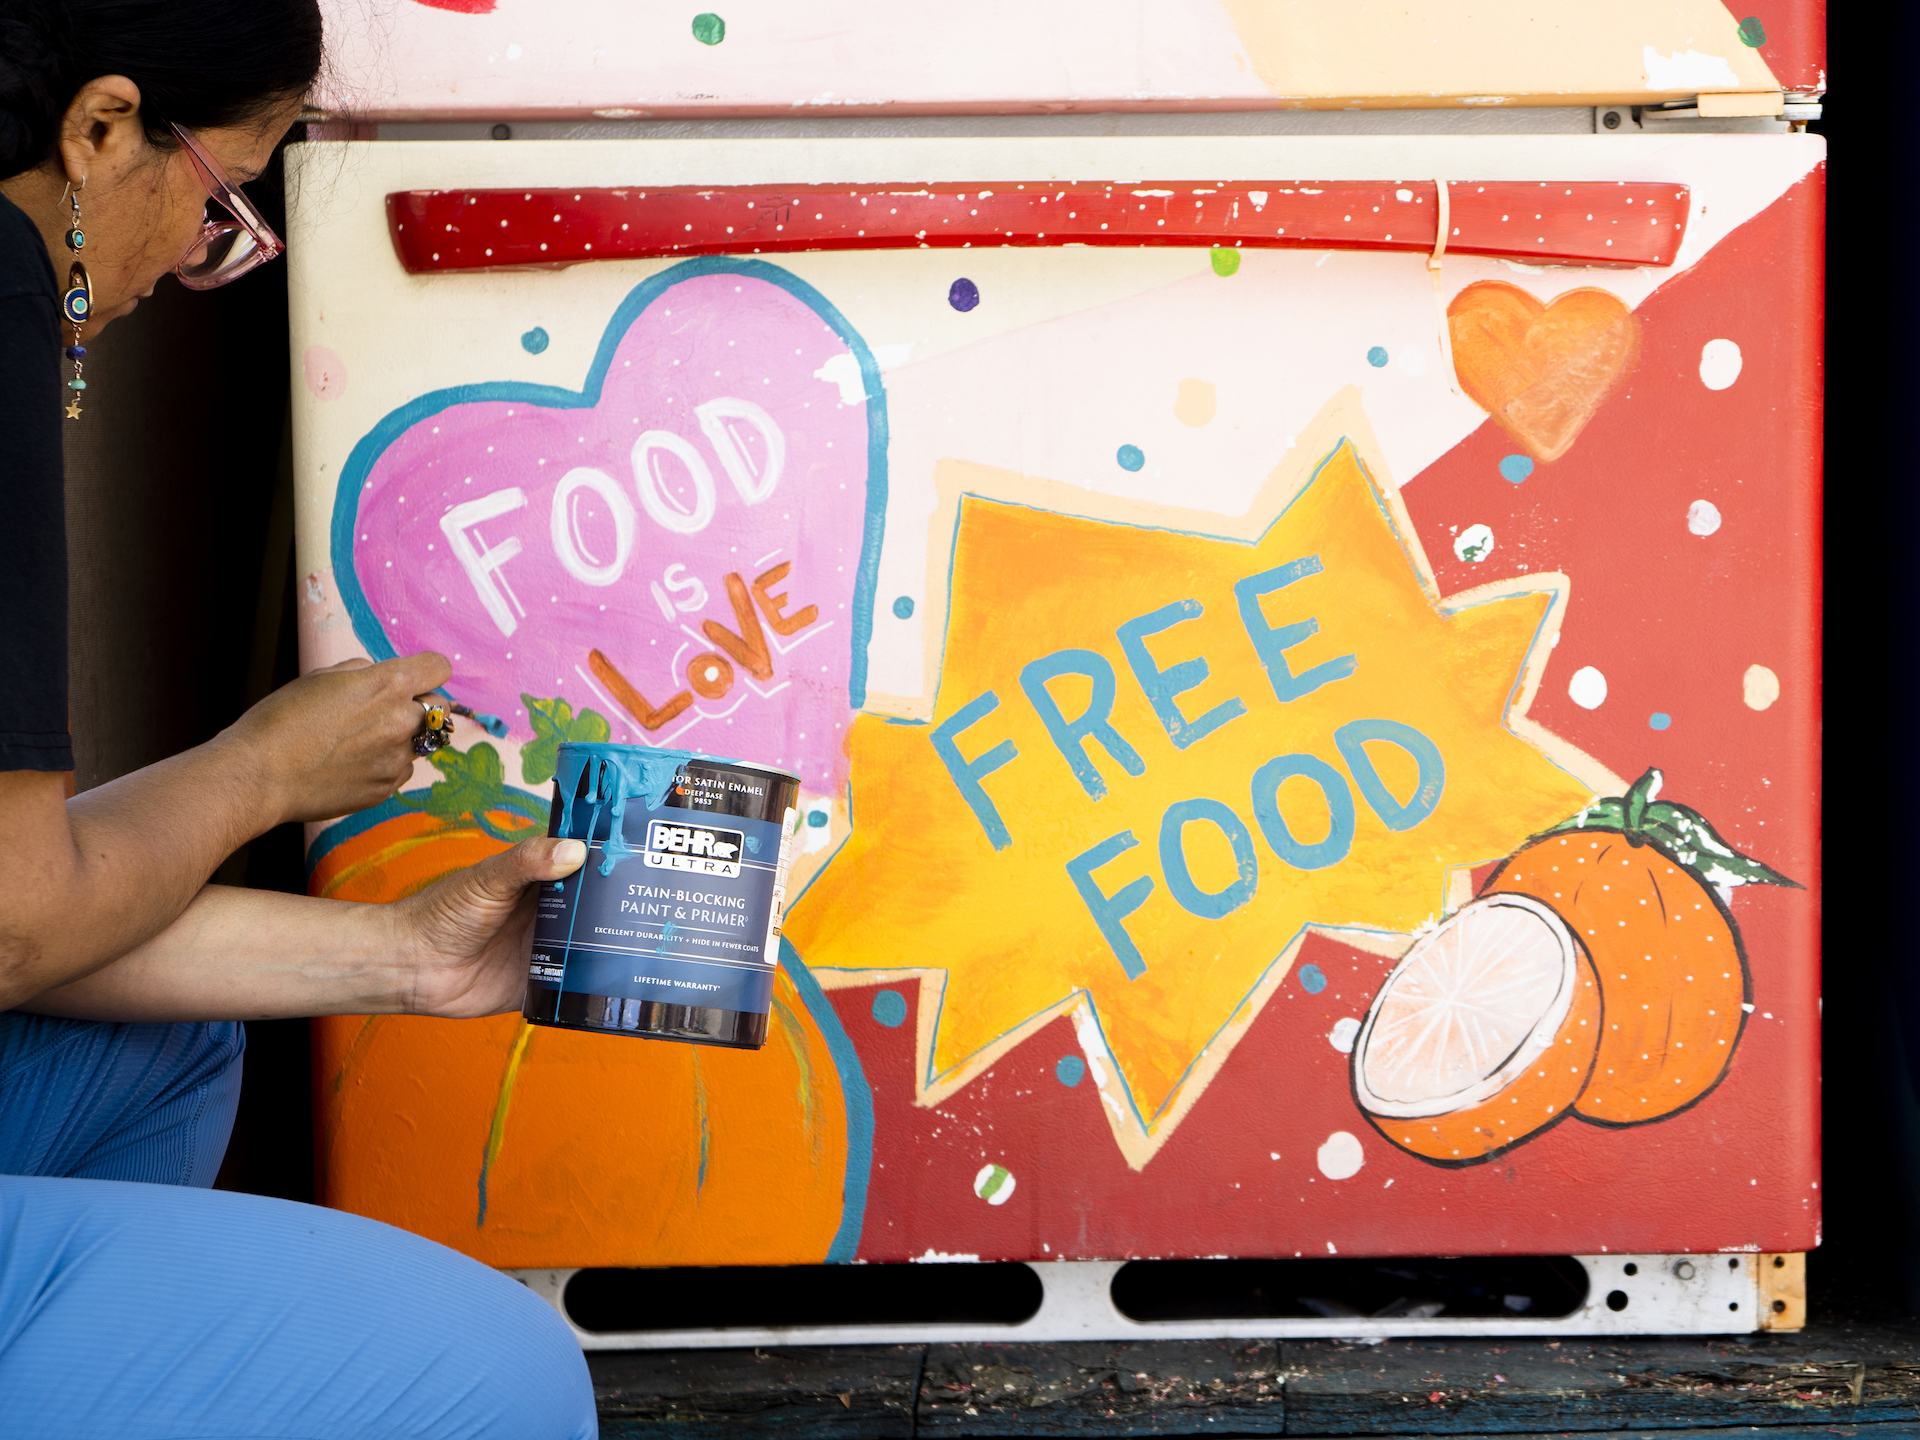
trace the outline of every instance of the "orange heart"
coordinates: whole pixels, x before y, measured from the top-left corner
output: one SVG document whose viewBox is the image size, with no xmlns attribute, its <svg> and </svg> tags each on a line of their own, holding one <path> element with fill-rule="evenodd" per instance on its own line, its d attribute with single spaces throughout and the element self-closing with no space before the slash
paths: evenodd
<svg viewBox="0 0 1920 1440">
<path fill-rule="evenodd" d="M 1617 296 L 1594 287 L 1571 290 L 1545 306 L 1529 293 L 1503 282 L 1483 281 L 1467 286 L 1451 301 L 1447 313 L 1456 374 L 1465 392 L 1488 412 L 1536 459 L 1547 463 L 1562 456 L 1639 355 L 1639 320 Z"/>
</svg>

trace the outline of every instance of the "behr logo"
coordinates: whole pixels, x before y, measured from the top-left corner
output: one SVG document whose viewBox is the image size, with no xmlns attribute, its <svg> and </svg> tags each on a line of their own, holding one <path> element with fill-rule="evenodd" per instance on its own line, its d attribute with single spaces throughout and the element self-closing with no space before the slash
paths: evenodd
<svg viewBox="0 0 1920 1440">
<path fill-rule="evenodd" d="M 740 873 L 740 860 L 744 839 L 743 833 L 737 831 L 653 820 L 649 822 L 645 863 L 650 868 L 664 868 L 724 878 L 737 877 Z"/>
</svg>

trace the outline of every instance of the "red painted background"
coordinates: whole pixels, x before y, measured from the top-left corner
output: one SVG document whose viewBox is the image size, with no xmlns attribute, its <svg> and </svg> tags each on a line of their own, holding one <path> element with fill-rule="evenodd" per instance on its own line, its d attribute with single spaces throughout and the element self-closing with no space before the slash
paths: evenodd
<svg viewBox="0 0 1920 1440">
<path fill-rule="evenodd" d="M 1666 772 L 1664 796 L 1700 810 L 1728 841 L 1809 888 L 1740 887 L 1731 902 L 1750 960 L 1755 1006 L 1727 1078 L 1699 1104 L 1667 1121 L 1617 1131 L 1570 1119 L 1495 1162 L 1463 1171 L 1434 1167 L 1395 1149 L 1371 1130 L 1348 1092 L 1348 1059 L 1326 1040 L 1337 1019 L 1361 1017 L 1391 962 L 1310 936 L 1291 974 L 1172 1137 L 1142 1172 L 1130 1171 L 1110 1137 L 1094 1084 L 1056 1079 L 1056 1062 L 1081 1053 L 1067 1021 L 1055 1022 L 939 1107 L 914 1106 L 912 1023 L 888 1029 L 872 1017 L 875 990 L 899 989 L 915 1011 L 913 984 L 838 990 L 831 996 L 873 1087 L 876 1134 L 860 1257 L 896 1261 L 934 1250 L 993 1258 L 1643 1251 L 1806 1250 L 1818 1242 L 1819 487 L 1823 172 L 1818 171 L 1639 306 L 1643 346 L 1637 365 L 1564 458 L 1510 484 L 1497 463 L 1519 448 L 1491 419 L 1405 486 L 1404 495 L 1444 596 L 1513 575 L 1559 570 L 1572 577 L 1570 609 L 1531 716 L 1630 779 L 1654 765 Z M 1314 1151 L 1340 1129 L 1362 1139 L 1367 1163 L 1345 1182 L 1320 1175 Z M 1702 345 L 1733 338 L 1745 358 L 1737 384 L 1711 392 L 1698 379 Z M 988 1161 L 1007 1166 L 1019 1183 L 1001 1207 L 970 1200 L 973 1174 Z M 1755 662 L 1779 674 L 1781 700 L 1757 713 L 1742 702 L 1742 674 Z M 1567 699 L 1567 677 L 1587 664 L 1607 675 L 1608 701 L 1590 712 Z M 1454 559 L 1452 535 L 1476 522 L 1494 529 L 1496 550 L 1477 566 Z M 1713 536 L 1688 533 L 1687 507 L 1709 499 L 1724 518 Z M 1327 988 L 1309 995 L 1297 978 L 1308 962 L 1326 972 Z"/>
</svg>

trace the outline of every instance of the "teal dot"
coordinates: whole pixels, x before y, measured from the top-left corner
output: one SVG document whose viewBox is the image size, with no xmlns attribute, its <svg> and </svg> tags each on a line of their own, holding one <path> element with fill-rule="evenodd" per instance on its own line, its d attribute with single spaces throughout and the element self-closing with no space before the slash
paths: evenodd
<svg viewBox="0 0 1920 1440">
<path fill-rule="evenodd" d="M 1672 718 L 1667 712 L 1655 712 L 1649 716 L 1649 727 L 1657 731 L 1666 731 L 1672 723 Z"/>
<path fill-rule="evenodd" d="M 1510 454 L 1501 459 L 1498 466 L 1499 472 L 1503 478 L 1514 484 L 1521 483 L 1530 477 L 1535 467 L 1535 463 L 1529 456 L 1518 454 Z"/>
<path fill-rule="evenodd" d="M 896 1028 L 906 1021 L 908 1011 L 906 1000 L 900 992 L 893 990 L 882 990 L 875 994 L 871 1007 L 872 1015 L 876 1022 L 888 1028 Z"/>
<path fill-rule="evenodd" d="M 539 355 L 548 348 L 550 341 L 549 333 L 543 328 L 537 326 L 523 334 L 520 339 L 523 349 L 531 354 Z"/>
<path fill-rule="evenodd" d="M 1137 472 L 1143 468 L 1145 459 L 1143 451 L 1136 446 L 1126 443 L 1117 450 L 1116 459 L 1121 468 L 1130 472 Z"/>
<path fill-rule="evenodd" d="M 912 617 L 915 610 L 915 603 L 911 596 L 901 595 L 892 602 L 892 612 L 896 617 L 904 620 Z"/>
<path fill-rule="evenodd" d="M 1383 347 L 1376 345 L 1368 350 L 1366 358 L 1369 364 L 1377 369 L 1386 366 L 1389 360 L 1388 351 Z"/>
<path fill-rule="evenodd" d="M 817 808 L 808 812 L 807 821 L 809 828 L 825 828 L 829 823 L 829 814 L 826 810 Z"/>
<path fill-rule="evenodd" d="M 1060 1058 L 1055 1068 L 1056 1079 L 1064 1086 L 1071 1088 L 1077 1086 L 1084 1076 L 1086 1067 L 1083 1058 L 1078 1055 L 1068 1055 Z"/>
<path fill-rule="evenodd" d="M 1751 48 L 1758 48 L 1764 46 L 1767 40 L 1765 28 L 1761 20 L 1755 16 L 1749 16 L 1739 22 L 1736 33 L 1741 42 Z"/>
<path fill-rule="evenodd" d="M 705 12 L 694 16 L 691 26 L 693 37 L 700 43 L 711 46 L 721 43 L 725 39 L 726 27 L 724 19 L 715 13 Z"/>
<path fill-rule="evenodd" d="M 1300 967 L 1298 975 L 1301 986 L 1310 994 L 1318 994 L 1326 988 L 1328 982 L 1325 973 L 1317 965 L 1307 964 Z"/>
</svg>

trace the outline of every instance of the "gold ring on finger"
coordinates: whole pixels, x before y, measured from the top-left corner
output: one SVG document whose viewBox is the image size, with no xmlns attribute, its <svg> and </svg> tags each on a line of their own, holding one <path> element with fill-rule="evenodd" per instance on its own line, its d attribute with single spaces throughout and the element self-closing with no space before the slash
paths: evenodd
<svg viewBox="0 0 1920 1440">
<path fill-rule="evenodd" d="M 413 751 L 418 756 L 428 756 L 450 744 L 453 738 L 452 716 L 447 705 L 437 701 L 419 700 L 423 712 L 422 727 L 413 738 Z"/>
</svg>

